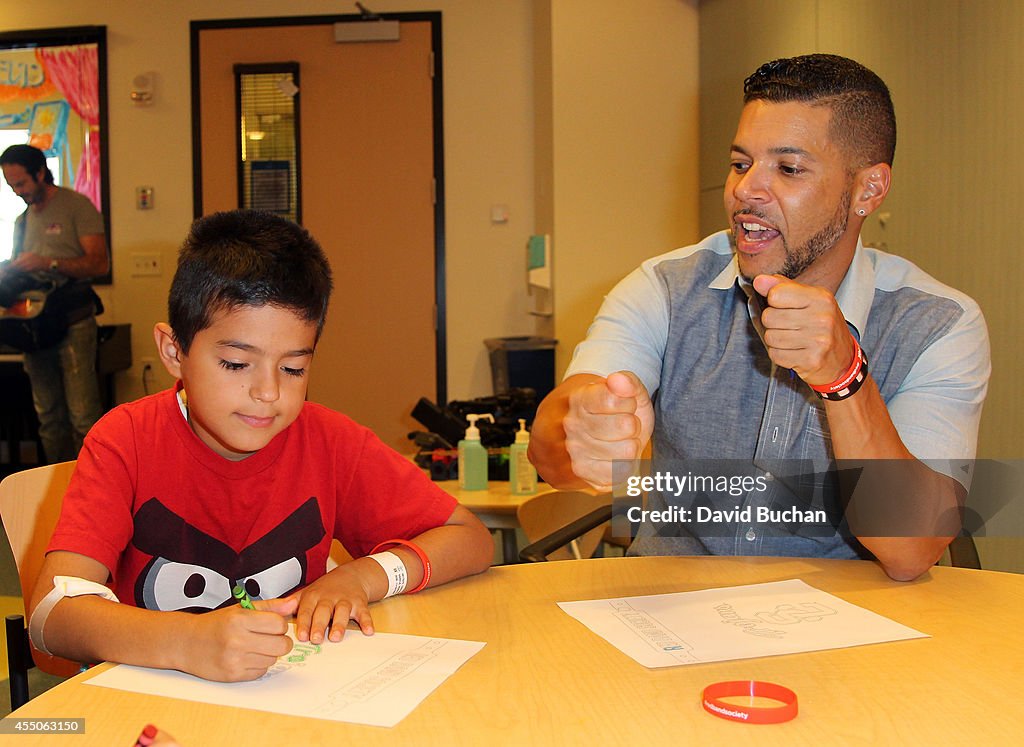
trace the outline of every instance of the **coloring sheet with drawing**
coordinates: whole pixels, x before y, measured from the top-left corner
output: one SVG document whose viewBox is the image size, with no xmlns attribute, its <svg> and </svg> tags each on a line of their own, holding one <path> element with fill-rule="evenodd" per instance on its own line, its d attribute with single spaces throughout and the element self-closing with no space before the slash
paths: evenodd
<svg viewBox="0 0 1024 747">
<path fill-rule="evenodd" d="M 561 609 L 642 665 L 651 668 L 778 655 L 925 637 L 929 636 L 812 587 L 797 578 L 783 581 L 670 594 L 558 603 Z"/>
<path fill-rule="evenodd" d="M 484 647 L 485 643 L 395 634 L 380 633 L 367 637 L 349 629 L 341 642 L 319 644 L 299 643 L 260 679 L 251 682 L 229 683 L 211 682 L 182 672 L 123 665 L 117 665 L 93 677 L 87 684 L 195 701 L 301 716 L 388 727 L 396 725 L 462 665 Z"/>
</svg>

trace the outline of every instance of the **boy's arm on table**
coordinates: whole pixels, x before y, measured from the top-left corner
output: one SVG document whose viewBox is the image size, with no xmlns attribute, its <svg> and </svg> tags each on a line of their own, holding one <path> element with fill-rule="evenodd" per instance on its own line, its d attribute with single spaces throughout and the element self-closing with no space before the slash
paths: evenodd
<svg viewBox="0 0 1024 747">
<path fill-rule="evenodd" d="M 52 653 L 72 660 L 90 663 L 108 661 L 188 672 L 207 679 L 221 681 L 253 680 L 261 676 L 293 646 L 287 634 L 289 617 L 295 610 L 294 600 L 255 601 L 256 611 L 246 610 L 237 605 L 203 614 L 154 611 L 107 600 L 95 595 L 62 598 L 52 609 L 43 628 L 44 643 Z M 56 551 L 47 555 L 29 606 L 32 612 L 53 587 L 53 576 L 70 576 L 105 584 L 109 576 L 109 570 L 96 560 L 74 552 Z"/>
<path fill-rule="evenodd" d="M 368 604 L 383 599 L 388 590 L 388 578 L 382 567 L 373 559 L 362 557 L 340 566 L 290 597 L 300 600 L 296 617 L 296 637 L 301 641 L 321 642 L 327 637 L 333 641 L 341 640 L 349 619 L 354 620 L 365 635 L 374 633 Z M 445 524 L 428 530 L 412 539 L 430 561 L 431 572 L 427 587 L 433 587 L 461 577 L 481 572 L 490 566 L 494 550 L 493 540 L 487 528 L 465 507 L 458 504 Z M 396 554 L 406 567 L 408 577 L 406 589 L 415 589 L 423 580 L 425 568 L 415 551 L 401 545 L 391 545 L 382 550 Z"/>
</svg>

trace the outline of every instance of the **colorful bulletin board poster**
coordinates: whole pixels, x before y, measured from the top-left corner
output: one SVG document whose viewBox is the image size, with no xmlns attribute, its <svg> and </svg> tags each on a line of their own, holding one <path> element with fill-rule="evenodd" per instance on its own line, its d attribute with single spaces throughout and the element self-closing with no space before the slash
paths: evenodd
<svg viewBox="0 0 1024 747">
<path fill-rule="evenodd" d="M 96 56 L 97 44 L 75 44 L 26 48 L 0 49 L 0 129 L 24 131 L 26 142 L 44 151 L 48 158 L 60 158 L 60 174 L 54 174 L 58 183 L 74 188 L 90 197 L 99 208 L 99 141 Z"/>
<path fill-rule="evenodd" d="M 0 51 L 0 106 L 4 115 L 10 113 L 10 105 L 19 110 L 30 109 L 33 102 L 63 98 L 54 85 L 52 78 L 46 75 L 44 64 L 37 58 L 35 49 L 9 49 Z"/>
</svg>

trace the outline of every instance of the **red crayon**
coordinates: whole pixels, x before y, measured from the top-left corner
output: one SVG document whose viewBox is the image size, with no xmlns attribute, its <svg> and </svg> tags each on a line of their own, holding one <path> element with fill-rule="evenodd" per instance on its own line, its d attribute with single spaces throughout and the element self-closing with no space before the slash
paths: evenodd
<svg viewBox="0 0 1024 747">
<path fill-rule="evenodd" d="M 137 739 L 135 747 L 149 747 L 155 740 L 158 730 L 153 724 L 147 724 Z"/>
</svg>

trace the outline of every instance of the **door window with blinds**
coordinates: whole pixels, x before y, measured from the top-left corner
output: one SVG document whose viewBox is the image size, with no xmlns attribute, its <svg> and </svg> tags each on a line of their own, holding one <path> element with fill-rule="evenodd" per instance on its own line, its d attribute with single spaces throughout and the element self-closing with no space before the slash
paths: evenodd
<svg viewBox="0 0 1024 747">
<path fill-rule="evenodd" d="M 299 64 L 294 62 L 242 64 L 234 66 L 239 127 L 238 162 L 238 185 L 239 207 L 271 211 L 301 224 L 301 186 L 299 139 Z"/>
</svg>

